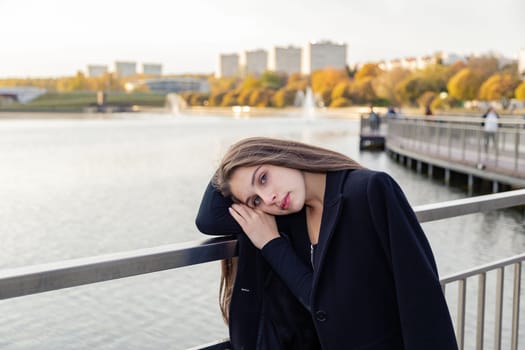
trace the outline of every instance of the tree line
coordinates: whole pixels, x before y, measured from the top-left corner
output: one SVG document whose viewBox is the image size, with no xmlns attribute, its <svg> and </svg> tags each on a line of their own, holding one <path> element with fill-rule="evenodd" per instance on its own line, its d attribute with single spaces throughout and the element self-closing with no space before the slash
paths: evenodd
<svg viewBox="0 0 525 350">
<path fill-rule="evenodd" d="M 207 78 L 210 84 L 210 93 L 187 92 L 181 95 L 190 106 L 224 106 L 245 105 L 257 107 L 286 107 L 296 105 L 299 90 L 304 92 L 309 85 L 321 105 L 329 107 L 342 107 L 365 104 L 405 106 L 429 106 L 433 109 L 442 109 L 461 106 L 466 101 L 478 99 L 487 101 L 516 99 L 525 101 L 525 82 L 520 82 L 516 62 L 500 67 L 496 57 L 488 56 L 473 57 L 448 65 L 437 63 L 415 71 L 400 68 L 384 71 L 377 64 L 369 63 L 364 65 L 357 70 L 347 69 L 340 70 L 329 68 L 313 72 L 309 75 L 294 74 L 288 75 L 268 71 L 259 76 L 216 78 L 211 75 L 199 75 L 193 77 Z M 126 83 L 149 77 L 140 75 L 124 78 L 119 78 L 109 72 L 99 77 L 87 77 L 80 71 L 73 77 L 29 79 L 0 79 L 0 86 L 34 86 L 44 88 L 52 92 L 96 91 L 124 92 Z M 137 92 L 148 92 L 147 85 L 142 85 Z"/>
<path fill-rule="evenodd" d="M 369 63 L 356 70 L 347 69 L 339 70 L 329 68 L 313 72 L 310 76 L 297 73 L 286 75 L 268 71 L 257 77 L 249 75 L 244 78 L 209 78 L 211 89 L 210 93 L 184 93 L 183 97 L 190 106 L 223 106 L 246 105 L 258 107 L 285 107 L 294 105 L 298 91 L 303 91 L 310 86 L 322 105 L 329 107 L 342 107 L 365 104 L 407 106 L 429 106 L 433 109 L 443 109 L 462 106 L 465 101 L 474 100 L 509 100 L 513 98 L 525 101 L 525 82 L 521 82 L 517 70 L 517 64 L 513 63 L 500 67 L 496 57 L 488 56 L 474 57 L 448 65 L 437 63 L 415 71 L 399 68 L 386 71 L 379 68 L 377 64 Z"/>
</svg>

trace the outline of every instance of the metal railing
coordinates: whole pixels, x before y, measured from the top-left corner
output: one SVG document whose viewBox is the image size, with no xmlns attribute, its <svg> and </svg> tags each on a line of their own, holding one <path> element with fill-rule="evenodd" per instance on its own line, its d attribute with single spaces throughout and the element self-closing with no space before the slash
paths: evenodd
<svg viewBox="0 0 525 350">
<path fill-rule="evenodd" d="M 391 145 L 399 148 L 453 162 L 495 171 L 518 177 L 525 178 L 525 120 L 516 118 L 500 118 L 499 122 L 500 126 L 497 131 L 494 138 L 489 137 L 485 134 L 482 126 L 483 118 L 449 117 L 405 117 L 405 118 L 388 119 L 387 147 Z"/>
<path fill-rule="evenodd" d="M 495 271 L 497 275 L 496 288 L 496 308 L 494 318 L 495 322 L 494 335 L 494 349 L 501 349 L 502 331 L 503 309 L 504 274 L 505 268 L 514 267 L 512 284 L 513 286 L 512 306 L 511 341 L 511 350 L 518 350 L 519 318 L 520 306 L 521 276 L 522 264 L 525 259 L 525 254 L 512 257 L 488 264 L 442 278 L 440 282 L 444 293 L 447 285 L 454 283 L 458 283 L 458 292 L 456 333 L 459 349 L 464 349 L 465 333 L 466 294 L 467 282 L 469 278 L 478 277 L 477 300 L 476 337 L 476 349 L 481 350 L 484 348 L 486 295 L 486 284 L 487 274 Z"/>
<path fill-rule="evenodd" d="M 125 252 L 71 260 L 20 268 L 8 269 L 0 271 L 0 300 L 99 282 L 144 274 L 229 258 L 236 256 L 236 239 L 232 237 L 215 238 Z M 414 207 L 415 213 L 421 223 L 475 213 L 489 211 L 521 205 L 525 205 L 525 189 L 439 203 Z M 525 258 L 525 254 L 441 279 L 443 287 L 453 282 L 459 282 L 463 289 L 460 307 L 463 313 L 456 327 L 459 341 L 463 345 L 464 323 L 464 287 L 468 278 L 477 275 L 483 275 L 494 269 L 503 276 L 504 266 L 515 265 L 515 277 L 521 275 L 521 264 Z M 519 282 L 514 282 L 515 300 L 512 325 L 512 339 L 513 349 L 517 349 L 519 317 L 519 303 L 520 287 Z M 223 341 L 196 348 L 212 350 L 226 349 L 228 342 Z M 503 289 L 502 280 L 497 286 L 500 296 Z M 477 337 L 483 337 L 483 327 L 481 325 Z M 501 304 L 495 317 L 501 318 Z M 484 317 L 484 306 L 480 314 L 482 324 Z M 483 281 L 483 297 L 485 288 Z"/>
</svg>

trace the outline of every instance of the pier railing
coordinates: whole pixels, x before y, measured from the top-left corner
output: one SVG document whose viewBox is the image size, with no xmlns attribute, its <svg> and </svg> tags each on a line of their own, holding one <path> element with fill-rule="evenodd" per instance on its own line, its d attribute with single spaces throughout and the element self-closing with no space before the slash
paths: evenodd
<svg viewBox="0 0 525 350">
<path fill-rule="evenodd" d="M 26 267 L 0 270 L 0 300 L 99 282 L 155 272 L 234 257 L 236 253 L 236 239 L 230 236 L 137 250 Z M 503 275 L 505 267 L 514 266 L 514 277 L 513 288 L 514 292 L 512 312 L 512 349 L 518 349 L 520 290 L 521 271 L 525 253 L 498 262 L 446 277 L 441 280 L 443 290 L 453 283 L 459 284 L 458 315 L 456 330 L 461 350 L 464 344 L 466 288 L 467 279 L 478 276 L 479 282 L 478 313 L 476 338 L 478 343 L 477 349 L 482 349 L 484 336 L 486 274 L 494 269 L 498 275 L 496 287 L 496 318 L 495 349 L 499 349 L 501 341 L 502 294 L 504 286 Z M 516 206 L 525 205 L 525 189 L 439 203 L 414 207 L 418 219 L 421 223 L 474 213 L 490 211 Z M 228 349 L 228 341 L 219 341 L 193 349 L 210 350 Z"/>
<path fill-rule="evenodd" d="M 485 134 L 483 127 L 484 118 L 468 117 L 454 117 L 409 117 L 389 119 L 388 124 L 387 147 L 393 147 L 469 166 L 490 170 L 511 176 L 525 178 L 525 119 L 508 117 L 499 119 L 499 127 L 493 138 Z"/>
</svg>

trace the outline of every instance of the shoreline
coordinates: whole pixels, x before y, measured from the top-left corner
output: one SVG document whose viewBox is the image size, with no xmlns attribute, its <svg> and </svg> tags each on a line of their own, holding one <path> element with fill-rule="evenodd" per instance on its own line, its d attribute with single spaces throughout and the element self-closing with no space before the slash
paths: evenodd
<svg viewBox="0 0 525 350">
<path fill-rule="evenodd" d="M 133 114 L 142 115 L 150 113 L 157 114 L 163 114 L 167 116 L 181 114 L 179 115 L 193 116 L 212 115 L 237 118 L 252 117 L 292 117 L 309 114 L 309 112 L 297 107 L 278 108 L 244 107 L 237 106 L 235 107 L 190 107 L 182 109 L 176 113 L 171 112 L 168 108 L 154 107 L 141 107 L 134 111 L 128 112 L 106 113 L 101 113 L 77 111 L 4 111 L 0 110 L 0 120 L 19 120 L 36 119 L 43 120 L 47 119 L 51 120 L 56 119 L 114 119 L 124 113 L 127 115 Z M 357 119 L 362 115 L 367 115 L 370 107 L 366 106 L 355 106 L 339 108 L 316 108 L 314 114 L 330 118 Z M 484 112 L 461 109 L 446 111 L 436 111 L 435 116 L 466 116 L 481 117 Z M 420 108 L 407 107 L 401 109 L 400 115 L 415 116 L 423 114 Z M 500 113 L 501 116 L 518 118 L 525 117 L 525 110 L 520 110 L 510 114 Z M 375 111 L 382 116 L 386 115 L 387 107 L 374 107 Z"/>
</svg>

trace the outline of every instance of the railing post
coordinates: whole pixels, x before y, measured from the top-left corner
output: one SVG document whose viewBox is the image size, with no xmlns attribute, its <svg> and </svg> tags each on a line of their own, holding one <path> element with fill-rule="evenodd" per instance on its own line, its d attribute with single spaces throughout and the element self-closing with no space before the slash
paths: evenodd
<svg viewBox="0 0 525 350">
<path fill-rule="evenodd" d="M 477 159 L 477 164 L 480 164 L 481 162 L 481 142 L 482 132 L 481 128 L 479 129 L 478 130 L 478 142 Z"/>
<path fill-rule="evenodd" d="M 520 299 L 521 283 L 521 262 L 519 262 L 514 264 L 514 280 L 513 297 L 512 320 L 512 331 L 511 346 L 511 350 L 518 350 L 519 326 Z"/>
<path fill-rule="evenodd" d="M 502 326 L 503 304 L 503 300 L 504 278 L 504 267 L 497 268 L 497 277 L 496 296 L 495 319 L 494 344 L 494 350 L 501 350 L 501 340 Z"/>
<path fill-rule="evenodd" d="M 439 155 L 440 155 L 441 151 L 440 153 L 441 136 L 441 126 L 439 125 L 436 127 L 437 131 L 437 137 L 436 154 Z M 438 124 L 441 124 L 437 122 L 435 122 Z"/>
<path fill-rule="evenodd" d="M 466 277 L 458 281 L 458 299 L 457 322 L 457 327 L 456 334 L 459 350 L 464 350 L 464 343 L 465 321 L 465 308 L 466 286 Z"/>
<path fill-rule="evenodd" d="M 476 350 L 483 350 L 484 342 L 484 327 L 485 311 L 486 277 L 486 273 L 484 272 L 479 274 L 478 287 L 478 293 L 477 316 L 476 339 Z"/>
<path fill-rule="evenodd" d="M 515 143 L 515 147 L 514 158 L 515 156 L 514 163 L 514 171 L 517 172 L 518 170 L 519 149 L 520 142 L 520 124 L 516 125 L 516 132 Z"/>
<path fill-rule="evenodd" d="M 447 125 L 448 137 L 448 157 L 449 161 L 451 159 L 452 141 L 452 123 L 448 123 Z"/>
<path fill-rule="evenodd" d="M 466 137 L 466 129 L 464 128 L 462 128 L 461 139 L 462 137 L 462 154 L 461 158 L 464 162 L 465 159 Z"/>
<path fill-rule="evenodd" d="M 501 133 L 499 129 L 495 134 L 494 145 L 495 143 L 495 165 L 497 168 L 498 164 L 499 158 L 499 153 L 500 137 L 501 135 L 505 135 L 502 131 Z"/>
</svg>

